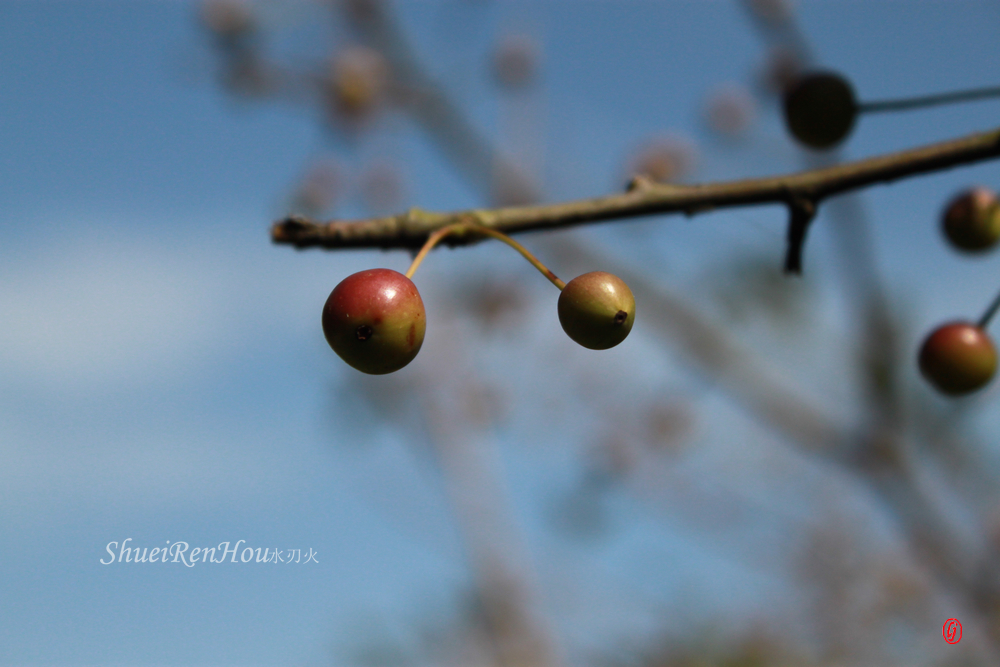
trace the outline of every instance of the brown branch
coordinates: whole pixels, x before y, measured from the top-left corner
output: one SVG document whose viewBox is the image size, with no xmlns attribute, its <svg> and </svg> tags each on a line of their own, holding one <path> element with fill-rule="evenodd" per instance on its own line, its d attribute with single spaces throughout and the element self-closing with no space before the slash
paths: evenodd
<svg viewBox="0 0 1000 667">
<path fill-rule="evenodd" d="M 353 221 L 332 221 L 322 225 L 300 217 L 286 218 L 272 226 L 272 239 L 276 243 L 305 247 L 318 246 L 329 248 L 419 248 L 431 232 L 446 225 L 472 217 L 481 224 L 509 234 L 640 216 L 680 212 L 691 215 L 712 209 L 774 203 L 790 205 L 806 199 L 818 205 L 825 198 L 871 185 L 1000 157 L 1000 132 L 999 128 L 949 141 L 829 167 L 782 176 L 694 185 L 660 185 L 641 178 L 633 181 L 628 191 L 622 194 L 555 204 L 437 213 L 414 209 L 396 216 Z M 481 239 L 453 238 L 448 245 L 471 243 Z"/>
</svg>

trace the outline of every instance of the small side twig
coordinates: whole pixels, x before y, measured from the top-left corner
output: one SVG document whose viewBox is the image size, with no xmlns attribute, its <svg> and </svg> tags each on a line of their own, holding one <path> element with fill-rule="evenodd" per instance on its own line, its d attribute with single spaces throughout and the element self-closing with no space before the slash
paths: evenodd
<svg viewBox="0 0 1000 667">
<path fill-rule="evenodd" d="M 788 205 L 789 211 L 789 219 L 787 237 L 787 247 L 784 266 L 784 273 L 789 274 L 801 275 L 802 271 L 802 255 L 805 238 L 809 225 L 814 218 L 817 210 L 815 203 L 811 199 L 800 197 L 789 199 Z"/>
</svg>

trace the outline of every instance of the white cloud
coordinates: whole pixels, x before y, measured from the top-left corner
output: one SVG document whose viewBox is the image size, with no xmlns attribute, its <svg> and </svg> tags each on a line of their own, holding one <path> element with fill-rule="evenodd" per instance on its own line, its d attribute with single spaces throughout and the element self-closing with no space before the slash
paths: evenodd
<svg viewBox="0 0 1000 667">
<path fill-rule="evenodd" d="M 81 233 L 69 242 L 34 244 L 15 249 L 8 247 L 0 262 L 0 378 L 14 386 L 77 391 L 111 387 L 130 388 L 184 378 L 200 371 L 206 361 L 245 353 L 276 328 L 288 329 L 287 335 L 301 336 L 305 311 L 314 312 L 317 331 L 320 310 L 338 272 L 332 272 L 319 254 L 314 257 L 271 246 L 264 230 L 233 226 L 219 243 L 203 244 L 203 234 L 174 234 L 164 239 L 168 224 L 159 224 L 146 234 L 134 230 L 117 234 L 112 225 L 100 230 L 80 224 Z"/>
<path fill-rule="evenodd" d="M 3 314 L 3 325 L 0 329 L 0 366 L 10 374 L 50 383 L 84 384 L 129 381 L 182 371 L 193 355 L 202 354 L 222 336 L 219 307 L 224 297 L 218 288 L 218 274 L 200 258 L 183 258 L 150 244 L 119 241 L 39 249 L 36 255 L 5 262 L 0 272 L 0 310 Z"/>
</svg>

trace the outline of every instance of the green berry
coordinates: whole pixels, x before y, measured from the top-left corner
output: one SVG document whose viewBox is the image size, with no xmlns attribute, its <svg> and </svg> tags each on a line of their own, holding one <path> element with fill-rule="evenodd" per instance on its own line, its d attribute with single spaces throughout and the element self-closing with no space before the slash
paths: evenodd
<svg viewBox="0 0 1000 667">
<path fill-rule="evenodd" d="M 967 322 L 951 322 L 936 328 L 923 342 L 919 355 L 919 367 L 924 377 L 937 389 L 944 394 L 955 396 L 971 393 L 986 385 L 994 376 L 997 366 L 997 352 L 989 336 L 982 328 Z"/>
<path fill-rule="evenodd" d="M 558 313 L 561 325 L 569 337 L 586 348 L 598 350 L 614 347 L 624 340 L 632 328 L 635 312 L 635 303 L 633 295 L 626 283 L 616 276 L 605 272 L 590 272 L 576 277 L 564 286 L 558 300 Z"/>
<path fill-rule="evenodd" d="M 849 82 L 839 75 L 828 72 L 814 72 L 801 75 L 785 90 L 784 101 L 785 120 L 790 133 L 800 142 L 813 149 L 829 149 L 842 142 L 852 130 L 858 111 L 854 92 Z"/>
<path fill-rule="evenodd" d="M 346 278 L 333 289 L 323 309 L 322 323 L 325 336 L 332 349 L 347 363 L 359 371 L 371 374 L 386 374 L 401 369 L 414 359 L 421 347 L 425 335 L 426 319 L 424 305 L 415 285 L 404 275 L 390 269 L 373 269 L 356 273 Z"/>
<path fill-rule="evenodd" d="M 948 205 L 943 214 L 942 225 L 945 236 L 957 249 L 967 252 L 979 252 L 992 248 L 1000 239 L 1000 208 L 996 194 L 985 187 L 977 187 L 965 191 L 954 198 Z"/>
</svg>

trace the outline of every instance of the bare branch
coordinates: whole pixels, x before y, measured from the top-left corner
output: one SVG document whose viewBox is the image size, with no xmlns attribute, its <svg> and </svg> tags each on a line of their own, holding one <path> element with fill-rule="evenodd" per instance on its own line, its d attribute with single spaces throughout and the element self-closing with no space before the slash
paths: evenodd
<svg viewBox="0 0 1000 667">
<path fill-rule="evenodd" d="M 318 246 L 329 248 L 419 248 L 433 231 L 449 224 L 472 218 L 478 223 L 509 234 L 648 215 L 682 212 L 689 215 L 719 208 L 775 203 L 793 206 L 802 200 L 818 204 L 825 198 L 876 184 L 1000 157 L 1000 128 L 949 141 L 829 167 L 782 176 L 693 185 L 655 184 L 645 179 L 634 180 L 627 193 L 564 203 L 438 213 L 413 209 L 397 216 L 351 221 L 333 221 L 321 224 L 299 217 L 286 218 L 272 226 L 272 239 L 276 243 L 305 247 Z M 468 238 L 450 238 L 448 245 L 461 245 L 482 239 Z"/>
</svg>

